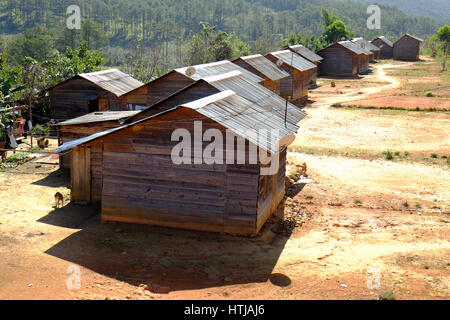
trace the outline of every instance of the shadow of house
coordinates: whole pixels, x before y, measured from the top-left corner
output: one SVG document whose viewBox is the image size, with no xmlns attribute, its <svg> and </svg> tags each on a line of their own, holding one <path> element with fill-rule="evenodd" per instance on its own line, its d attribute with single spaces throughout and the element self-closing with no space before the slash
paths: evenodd
<svg viewBox="0 0 450 320">
<path fill-rule="evenodd" d="M 70 171 L 66 169 L 60 169 L 58 170 L 53 172 L 46 176 L 42 179 L 34 182 L 32 183 L 33 185 L 44 186 L 54 188 L 65 187 L 70 188 Z"/>
<path fill-rule="evenodd" d="M 166 292 L 209 288 L 237 284 L 261 283 L 269 280 L 280 287 L 291 284 L 288 276 L 272 273 L 289 237 L 275 234 L 270 231 L 274 224 L 267 223 L 262 233 L 257 238 L 238 237 L 204 232 L 170 229 L 159 227 L 124 224 L 101 224 L 91 219 L 83 230 L 72 235 L 45 252 L 50 255 L 70 262 L 104 275 L 135 286 L 146 283 L 153 292 L 160 292 L 161 288 Z"/>
<path fill-rule="evenodd" d="M 98 214 L 98 221 L 101 221 L 100 214 L 101 209 L 100 204 L 96 203 L 87 205 L 78 205 L 73 203 L 69 203 L 69 204 L 61 208 L 56 208 L 47 215 L 38 220 L 39 222 L 60 227 L 75 229 L 82 228 L 83 224 Z"/>
</svg>

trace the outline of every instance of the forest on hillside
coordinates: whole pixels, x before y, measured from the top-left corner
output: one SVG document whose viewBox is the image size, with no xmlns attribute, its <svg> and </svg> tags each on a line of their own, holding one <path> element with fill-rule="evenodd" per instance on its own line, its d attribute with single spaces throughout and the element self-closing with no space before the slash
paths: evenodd
<svg viewBox="0 0 450 320">
<path fill-rule="evenodd" d="M 158 55 L 160 69 L 164 71 L 185 64 L 186 43 L 201 29 L 200 22 L 206 22 L 222 31 L 234 34 L 248 44 L 251 52 L 263 53 L 279 48 L 281 42 L 293 33 L 308 37 L 320 35 L 322 31 L 321 8 L 326 7 L 343 21 L 355 35 L 362 36 L 370 39 L 382 34 L 393 40 L 406 32 L 422 37 L 427 37 L 435 32 L 440 25 L 440 21 L 429 18 L 408 15 L 393 7 L 382 7 L 382 30 L 370 30 L 366 28 L 367 12 L 367 5 L 348 1 L 328 0 L 181 0 L 80 0 L 76 1 L 81 8 L 83 23 L 81 30 L 68 30 L 65 26 L 67 16 L 66 11 L 68 6 L 74 4 L 74 0 L 0 0 L 0 50 L 9 50 L 12 45 L 20 49 L 9 54 L 10 61 L 19 64 L 32 46 L 16 40 L 26 34 L 40 43 L 45 43 L 45 50 L 32 57 L 41 60 L 49 56 L 53 48 L 63 52 L 67 47 L 76 48 L 84 41 L 88 42 L 89 49 L 102 49 L 109 66 L 125 67 L 130 60 L 141 55 Z"/>
</svg>

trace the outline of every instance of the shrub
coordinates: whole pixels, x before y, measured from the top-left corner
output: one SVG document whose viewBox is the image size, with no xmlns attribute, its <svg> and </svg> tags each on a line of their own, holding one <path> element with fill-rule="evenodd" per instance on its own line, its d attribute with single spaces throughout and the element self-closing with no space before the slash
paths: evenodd
<svg viewBox="0 0 450 320">
<path fill-rule="evenodd" d="M 393 154 L 389 151 L 387 151 L 383 153 L 385 157 L 386 160 L 393 160 L 394 158 Z"/>
<path fill-rule="evenodd" d="M 426 97 L 435 97 L 435 95 L 431 92 L 427 92 L 426 95 Z"/>
<path fill-rule="evenodd" d="M 388 291 L 390 292 L 381 293 L 378 295 L 378 299 L 381 300 L 395 300 L 396 298 L 396 296 L 394 292 L 392 291 Z"/>
<path fill-rule="evenodd" d="M 439 156 L 435 153 L 432 153 L 431 156 L 431 158 L 437 159 L 438 157 Z"/>
</svg>

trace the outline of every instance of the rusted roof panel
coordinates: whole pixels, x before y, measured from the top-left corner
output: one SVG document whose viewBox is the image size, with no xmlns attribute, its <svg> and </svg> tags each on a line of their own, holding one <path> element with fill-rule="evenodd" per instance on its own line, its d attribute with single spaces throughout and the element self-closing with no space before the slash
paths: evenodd
<svg viewBox="0 0 450 320">
<path fill-rule="evenodd" d="M 360 48 L 368 50 L 372 52 L 377 52 L 381 50 L 379 48 L 363 38 L 353 38 L 351 41 L 356 44 L 360 46 Z"/>
<path fill-rule="evenodd" d="M 293 46 L 289 46 L 289 49 L 297 53 L 303 57 L 311 62 L 320 62 L 324 59 L 306 47 L 302 45 L 295 45 Z"/>
<path fill-rule="evenodd" d="M 274 81 L 289 77 L 289 74 L 285 71 L 260 54 L 255 54 L 257 55 L 246 56 L 239 58 L 241 59 L 264 75 L 269 79 Z"/>
<path fill-rule="evenodd" d="M 241 72 L 244 77 L 251 82 L 256 83 L 263 83 L 264 79 L 227 60 L 211 63 L 175 69 L 175 71 L 187 76 L 196 81 L 204 78 L 218 75 L 226 73 L 237 70 Z"/>
<path fill-rule="evenodd" d="M 297 54 L 290 50 L 282 50 L 284 51 L 271 52 L 270 54 L 275 57 L 278 58 L 281 62 L 286 64 L 300 71 L 307 71 L 318 67 L 311 62 L 303 58 Z"/>
<path fill-rule="evenodd" d="M 221 91 L 231 90 L 246 99 L 258 105 L 261 109 L 271 110 L 272 113 L 283 118 L 284 119 L 287 107 L 287 121 L 293 124 L 296 124 L 306 117 L 306 113 L 291 103 L 286 104 L 285 100 L 275 93 L 261 85 L 249 82 L 238 70 L 227 74 L 206 78 L 204 80 L 217 89 Z"/>
<path fill-rule="evenodd" d="M 107 121 L 116 121 L 130 117 L 136 115 L 141 111 L 106 111 L 104 112 L 95 112 L 76 118 L 65 121 L 57 124 L 60 126 L 76 125 Z"/>
</svg>

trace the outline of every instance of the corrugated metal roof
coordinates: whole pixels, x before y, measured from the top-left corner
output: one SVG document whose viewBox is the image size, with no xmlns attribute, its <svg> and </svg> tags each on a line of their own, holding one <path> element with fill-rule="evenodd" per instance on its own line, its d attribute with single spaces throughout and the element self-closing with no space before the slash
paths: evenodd
<svg viewBox="0 0 450 320">
<path fill-rule="evenodd" d="M 371 52 L 362 48 L 358 45 L 352 42 L 347 40 L 348 41 L 341 41 L 337 43 L 339 44 L 355 53 L 359 55 L 363 54 L 366 55 L 370 55 L 371 53 Z"/>
<path fill-rule="evenodd" d="M 284 119 L 286 108 L 286 100 L 285 100 L 275 93 L 261 85 L 249 82 L 238 70 L 227 74 L 206 78 L 204 80 L 217 89 L 221 91 L 231 90 L 246 99 L 258 105 L 265 110 L 271 110 L 272 113 L 282 117 Z M 306 117 L 306 113 L 288 101 L 287 106 L 287 121 L 293 124 L 299 123 L 302 119 Z"/>
<path fill-rule="evenodd" d="M 127 118 L 136 115 L 141 111 L 106 111 L 104 112 L 96 112 L 92 113 L 76 118 L 65 121 L 57 124 L 60 126 L 63 126 L 83 124 L 99 122 L 108 121 L 115 121 Z"/>
<path fill-rule="evenodd" d="M 103 71 L 88 73 L 79 74 L 78 76 L 87 80 L 95 84 L 103 89 L 112 93 L 119 97 L 144 85 L 143 83 L 135 79 L 129 75 L 120 71 L 116 69 L 103 70 Z"/>
<path fill-rule="evenodd" d="M 381 50 L 379 48 L 368 41 L 361 37 L 362 38 L 353 38 L 351 41 L 356 44 L 360 46 L 363 50 L 364 49 L 368 50 L 372 52 L 377 52 Z"/>
<path fill-rule="evenodd" d="M 404 38 L 407 37 L 411 38 L 419 42 L 423 42 L 424 40 L 420 38 L 413 36 L 409 34 L 406 34 L 403 36 L 398 40 L 394 43 L 394 45 Z"/>
<path fill-rule="evenodd" d="M 289 124 L 285 125 L 283 118 L 274 115 L 268 110 L 262 110 L 253 103 L 237 94 L 231 90 L 229 90 L 189 103 L 180 106 L 193 109 L 207 117 L 217 122 L 229 130 L 271 153 L 278 153 L 280 150 L 279 142 L 285 138 L 294 134 L 299 128 L 295 125 Z M 278 137 L 270 137 L 271 130 L 277 130 Z"/>
<path fill-rule="evenodd" d="M 285 71 L 260 54 L 255 54 L 257 55 L 246 56 L 239 58 L 241 59 L 254 68 L 264 75 L 269 79 L 274 81 L 289 77 L 289 74 Z"/>
<path fill-rule="evenodd" d="M 393 43 L 385 37 L 383 36 L 381 36 L 377 38 L 372 41 L 372 44 L 375 40 L 379 39 L 381 40 L 390 47 L 393 47 Z"/>
<path fill-rule="evenodd" d="M 222 61 L 188 67 L 175 69 L 175 71 L 187 76 L 194 80 L 198 80 L 203 79 L 207 77 L 214 76 L 226 73 L 237 70 L 241 72 L 246 79 L 252 82 L 257 83 L 263 82 L 265 80 L 260 77 L 231 62 L 227 60 Z"/>
<path fill-rule="evenodd" d="M 175 110 L 180 107 L 190 108 L 211 119 L 270 153 L 278 153 L 280 150 L 279 142 L 290 144 L 294 138 L 293 134 L 299 129 L 297 126 L 289 123 L 285 124 L 283 118 L 275 115 L 269 110 L 263 110 L 258 106 L 237 94 L 231 90 L 228 90 L 211 96 L 178 106 L 164 112 L 138 121 L 131 124 L 108 130 L 65 143 L 56 149 L 58 153 L 64 152 L 81 145 L 151 119 Z M 277 130 L 278 136 L 274 138 L 270 136 L 272 130 Z"/>
<path fill-rule="evenodd" d="M 284 63 L 300 71 L 305 71 L 316 68 L 318 67 L 311 62 L 303 58 L 297 54 L 296 54 L 290 50 L 281 50 L 283 51 L 271 52 L 270 54 L 275 57 L 282 61 Z"/>
<path fill-rule="evenodd" d="M 312 62 L 320 62 L 324 59 L 306 47 L 302 45 L 298 44 L 300 45 L 289 46 L 289 49 L 297 53 L 303 57 L 304 58 Z"/>
</svg>

